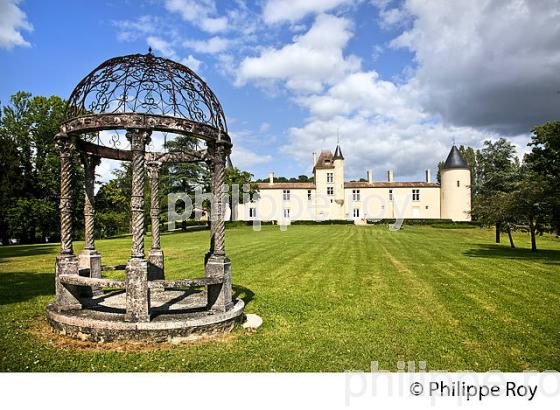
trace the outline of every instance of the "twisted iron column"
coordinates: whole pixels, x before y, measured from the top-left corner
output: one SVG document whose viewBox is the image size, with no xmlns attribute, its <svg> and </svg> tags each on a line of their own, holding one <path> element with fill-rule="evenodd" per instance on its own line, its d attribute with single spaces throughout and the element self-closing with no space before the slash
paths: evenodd
<svg viewBox="0 0 560 410">
<path fill-rule="evenodd" d="M 212 211 L 212 221 L 214 241 L 214 255 L 219 256 L 225 256 L 225 201 L 226 197 L 224 189 L 226 159 L 227 154 L 225 145 L 220 144 L 215 147 L 215 150 L 213 160 L 213 165 L 212 188 L 213 192 Z"/>
<path fill-rule="evenodd" d="M 72 168 L 71 157 L 74 147 L 68 136 L 64 134 L 59 134 L 57 142 L 60 153 L 61 170 L 60 181 L 60 206 L 61 240 L 61 255 L 73 255 L 73 249 L 72 236 L 73 232 L 72 225 Z"/>
<path fill-rule="evenodd" d="M 231 276 L 231 263 L 225 254 L 225 215 L 226 197 L 224 189 L 226 158 L 229 153 L 229 147 L 220 142 L 209 145 L 208 150 L 211 160 L 212 182 L 211 242 L 210 254 L 205 267 L 205 272 L 206 276 L 220 279 L 221 283 L 207 286 L 208 302 L 208 308 L 215 311 L 222 312 L 230 310 L 233 306 Z"/>
<path fill-rule="evenodd" d="M 72 166 L 71 156 L 74 146 L 68 135 L 61 133 L 57 135 L 56 139 L 60 154 L 61 169 L 60 180 L 60 206 L 61 246 L 60 255 L 56 257 L 55 274 L 55 289 L 56 295 L 54 305 L 56 309 L 60 311 L 65 310 L 79 309 L 81 306 L 78 295 L 78 289 L 74 286 L 61 284 L 60 277 L 63 275 L 78 275 L 78 261 L 76 257 L 73 253 L 72 240 Z"/>
<path fill-rule="evenodd" d="M 84 229 L 85 239 L 85 250 L 95 250 L 94 235 L 95 215 L 94 196 L 95 174 L 95 169 L 100 163 L 100 158 L 91 154 L 84 154 L 82 157 L 84 168 L 84 173 L 85 179 L 84 184 L 85 188 L 84 205 L 84 213 L 85 225 Z"/>
<path fill-rule="evenodd" d="M 150 179 L 151 193 L 151 207 L 150 209 L 151 225 L 152 242 L 151 249 L 156 250 L 161 248 L 160 243 L 159 214 L 160 216 L 159 193 L 159 176 L 162 163 L 157 161 L 148 161 L 147 166 L 148 174 Z"/>
<path fill-rule="evenodd" d="M 153 280 L 164 279 L 164 257 L 160 242 L 160 222 L 159 218 L 160 214 L 159 193 L 159 177 L 162 163 L 158 161 L 149 161 L 147 164 L 147 168 L 150 181 L 151 191 L 151 205 L 150 209 L 151 225 L 151 231 L 152 241 L 151 248 L 148 259 L 149 260 L 148 275 L 149 280 Z"/>
<path fill-rule="evenodd" d="M 148 262 L 144 257 L 144 200 L 145 146 L 149 140 L 150 132 L 138 129 L 127 130 L 127 137 L 130 141 L 132 154 L 132 193 L 131 197 L 132 227 L 132 243 L 131 256 L 126 269 L 126 309 L 125 320 L 132 322 L 146 322 L 150 320 L 150 303 L 148 283 Z"/>
<path fill-rule="evenodd" d="M 83 153 L 81 157 L 84 169 L 84 226 L 85 248 L 79 255 L 79 271 L 80 275 L 94 278 L 101 278 L 101 257 L 95 248 L 95 234 L 94 230 L 95 226 L 95 213 L 94 198 L 95 176 L 95 169 L 100 163 L 100 157 L 87 153 Z M 101 288 L 97 286 L 92 288 L 81 288 L 81 296 L 89 297 L 102 294 Z"/>
<path fill-rule="evenodd" d="M 145 169 L 145 146 L 150 136 L 150 132 L 137 129 L 127 131 L 126 135 L 131 144 L 132 158 L 132 184 L 131 207 L 132 218 L 131 219 L 132 241 L 131 258 L 144 258 L 144 235 L 145 231 L 144 220 L 144 191 Z"/>
</svg>

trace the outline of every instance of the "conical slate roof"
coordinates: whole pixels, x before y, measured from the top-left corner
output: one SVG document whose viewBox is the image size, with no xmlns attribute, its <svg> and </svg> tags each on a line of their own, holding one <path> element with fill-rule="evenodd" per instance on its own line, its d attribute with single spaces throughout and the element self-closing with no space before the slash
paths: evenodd
<svg viewBox="0 0 560 410">
<path fill-rule="evenodd" d="M 454 145 L 451 150 L 446 160 L 443 169 L 469 169 L 469 166 L 455 145 Z"/>
<path fill-rule="evenodd" d="M 333 158 L 333 160 L 340 159 L 344 160 L 344 158 L 342 154 L 341 149 L 339 145 L 337 145 Z"/>
</svg>

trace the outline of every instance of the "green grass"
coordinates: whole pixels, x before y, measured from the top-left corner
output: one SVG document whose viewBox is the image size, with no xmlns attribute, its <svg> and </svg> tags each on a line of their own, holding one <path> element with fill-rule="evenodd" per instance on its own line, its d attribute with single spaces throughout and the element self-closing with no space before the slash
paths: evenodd
<svg viewBox="0 0 560 410">
<path fill-rule="evenodd" d="M 385 226 L 291 226 L 285 233 L 272 226 L 263 226 L 261 233 L 248 227 L 227 229 L 227 251 L 232 260 L 235 293 L 246 301 L 246 312 L 259 314 L 264 320 L 263 328 L 252 334 L 237 329 L 233 337 L 188 345 L 165 346 L 147 351 L 118 351 L 101 346 L 87 350 L 72 342 L 65 346 L 48 341 L 56 337 L 46 330 L 44 308 L 53 296 L 53 273 L 57 245 L 12 246 L 0 248 L 0 371 L 325 371 L 368 370 L 372 361 L 378 361 L 381 369 L 395 371 L 397 361 L 425 361 L 429 370 L 495 370 L 510 371 L 560 369 L 560 240 L 550 237 L 539 238 L 539 253 L 530 254 L 527 234 L 514 235 L 520 250 L 493 244 L 493 231 L 481 229 L 439 229 L 427 226 L 406 226 L 400 232 L 389 232 Z M 172 233 L 162 237 L 168 278 L 201 276 L 209 232 Z M 104 264 L 124 264 L 128 258 L 130 237 L 97 242 Z M 42 329 L 43 335 L 37 337 L 37 329 Z M 76 252 L 84 245 L 78 242 Z"/>
</svg>

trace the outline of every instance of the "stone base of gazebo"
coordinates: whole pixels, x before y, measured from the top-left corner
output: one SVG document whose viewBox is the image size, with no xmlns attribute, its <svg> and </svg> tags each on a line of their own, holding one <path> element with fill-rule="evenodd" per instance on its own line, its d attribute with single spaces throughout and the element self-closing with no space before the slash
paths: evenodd
<svg viewBox="0 0 560 410">
<path fill-rule="evenodd" d="M 233 308 L 224 312 L 215 312 L 207 308 L 207 291 L 191 291 L 163 290 L 152 293 L 150 313 L 151 317 L 149 322 L 125 322 L 126 296 L 124 292 L 108 293 L 84 300 L 83 309 L 58 311 L 53 303 L 47 306 L 47 318 L 52 328 L 61 334 L 84 340 L 102 342 L 137 340 L 147 342 L 184 342 L 223 334 L 229 332 L 243 320 L 244 301 L 235 299 Z"/>
</svg>

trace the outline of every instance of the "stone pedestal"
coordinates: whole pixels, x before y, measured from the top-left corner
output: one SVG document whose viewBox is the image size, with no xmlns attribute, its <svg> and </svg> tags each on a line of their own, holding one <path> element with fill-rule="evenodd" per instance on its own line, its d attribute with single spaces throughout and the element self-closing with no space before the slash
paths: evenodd
<svg viewBox="0 0 560 410">
<path fill-rule="evenodd" d="M 148 260 L 148 280 L 164 280 L 164 255 L 162 249 L 153 249 L 149 251 Z"/>
<path fill-rule="evenodd" d="M 131 258 L 128 263 L 126 269 L 126 308 L 125 321 L 130 322 L 148 322 L 150 318 L 149 313 L 150 304 L 148 282 L 148 260 L 141 258 Z"/>
<path fill-rule="evenodd" d="M 78 259 L 78 263 L 79 273 L 81 276 L 85 276 L 93 278 L 101 278 L 101 255 L 95 250 L 85 249 L 79 254 Z M 85 296 L 98 295 L 102 293 L 101 287 L 93 287 L 91 288 L 84 288 L 82 291 Z"/>
<path fill-rule="evenodd" d="M 208 308 L 217 312 L 224 312 L 229 310 L 233 307 L 232 294 L 231 271 L 231 261 L 225 256 L 212 255 L 206 260 L 205 273 L 207 277 L 213 277 L 223 279 L 223 283 L 212 285 L 208 285 L 207 289 L 208 293 Z"/>
<path fill-rule="evenodd" d="M 79 254 L 78 258 L 80 275 L 83 276 L 87 276 L 93 278 L 101 278 L 101 255 L 95 250 L 91 250 L 85 249 Z"/>
<path fill-rule="evenodd" d="M 60 282 L 60 275 L 78 275 L 78 259 L 73 255 L 60 255 L 56 257 L 55 274 L 55 285 L 56 295 L 54 304 L 57 311 L 63 311 L 68 310 L 81 309 L 81 304 L 79 300 L 79 289 L 75 286 L 69 285 L 65 285 Z"/>
</svg>

